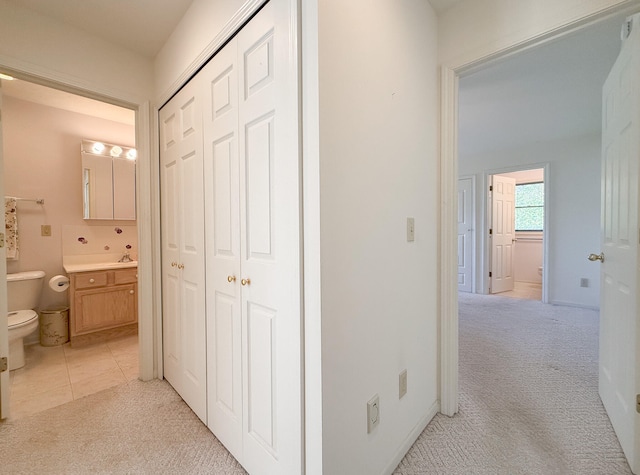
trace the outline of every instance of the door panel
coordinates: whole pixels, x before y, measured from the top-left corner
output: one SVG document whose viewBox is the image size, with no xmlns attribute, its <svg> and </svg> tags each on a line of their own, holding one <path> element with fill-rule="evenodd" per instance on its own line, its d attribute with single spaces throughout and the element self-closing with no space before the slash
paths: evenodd
<svg viewBox="0 0 640 475">
<path fill-rule="evenodd" d="M 515 225 L 515 179 L 494 174 L 492 178 L 492 206 L 491 263 L 491 294 L 513 290 L 514 286 L 514 261 Z"/>
<path fill-rule="evenodd" d="M 601 266 L 600 371 L 599 387 L 600 395 L 625 454 L 634 473 L 640 472 L 640 426 L 635 408 L 636 394 L 640 393 L 639 373 L 640 349 L 638 345 L 637 299 L 638 291 L 638 181 L 640 150 L 640 15 L 636 15 L 630 36 L 623 43 L 621 52 L 603 88 L 602 179 L 601 250 L 605 256 Z"/>
<path fill-rule="evenodd" d="M 166 378 L 202 421 L 206 421 L 206 349 L 205 314 L 203 201 L 201 105 L 198 95 L 199 84 L 192 80 L 160 112 L 161 134 L 161 184 L 163 312 L 164 369 Z"/>
<path fill-rule="evenodd" d="M 467 178 L 458 180 L 458 291 L 472 292 L 473 254 L 472 230 L 473 210 L 473 183 L 471 178 Z"/>
</svg>

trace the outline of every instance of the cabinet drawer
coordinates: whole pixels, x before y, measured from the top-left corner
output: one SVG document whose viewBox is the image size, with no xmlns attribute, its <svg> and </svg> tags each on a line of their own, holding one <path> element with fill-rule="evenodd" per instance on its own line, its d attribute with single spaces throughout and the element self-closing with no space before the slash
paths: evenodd
<svg viewBox="0 0 640 475">
<path fill-rule="evenodd" d="M 79 273 L 75 275 L 75 288 L 90 288 L 104 286 L 107 284 L 107 274 L 104 272 L 96 272 L 94 273 Z"/>
<path fill-rule="evenodd" d="M 137 283 L 137 268 L 131 268 L 129 269 L 115 270 L 114 282 L 116 285 L 120 284 Z"/>
</svg>

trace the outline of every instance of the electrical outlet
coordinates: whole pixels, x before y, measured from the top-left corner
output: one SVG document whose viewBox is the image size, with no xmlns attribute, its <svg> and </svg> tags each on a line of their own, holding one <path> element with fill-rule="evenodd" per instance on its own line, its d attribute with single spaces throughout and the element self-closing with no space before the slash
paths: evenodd
<svg viewBox="0 0 640 475">
<path fill-rule="evenodd" d="M 51 231 L 51 225 L 41 225 L 41 236 L 48 237 L 52 236 Z"/>
<path fill-rule="evenodd" d="M 374 428 L 378 426 L 380 418 L 379 399 L 377 393 L 373 398 L 368 401 L 367 406 L 367 433 L 371 433 Z"/>
<path fill-rule="evenodd" d="M 401 399 L 407 392 L 407 371 L 405 368 L 399 375 L 399 399 Z"/>
<path fill-rule="evenodd" d="M 587 288 L 589 287 L 589 279 L 587 278 L 581 278 L 580 281 L 580 287 Z"/>
</svg>

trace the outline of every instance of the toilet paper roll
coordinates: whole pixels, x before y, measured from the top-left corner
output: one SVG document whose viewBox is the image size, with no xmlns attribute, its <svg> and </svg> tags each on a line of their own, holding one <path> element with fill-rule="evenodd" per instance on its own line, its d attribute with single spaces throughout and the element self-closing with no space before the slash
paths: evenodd
<svg viewBox="0 0 640 475">
<path fill-rule="evenodd" d="M 57 292 L 62 292 L 68 289 L 69 285 L 69 280 L 67 276 L 61 275 L 56 275 L 49 280 L 49 287 Z"/>
</svg>

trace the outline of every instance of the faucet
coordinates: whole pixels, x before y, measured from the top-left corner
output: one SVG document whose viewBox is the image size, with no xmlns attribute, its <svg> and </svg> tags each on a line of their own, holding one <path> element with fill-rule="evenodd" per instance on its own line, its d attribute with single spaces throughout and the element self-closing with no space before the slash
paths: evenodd
<svg viewBox="0 0 640 475">
<path fill-rule="evenodd" d="M 118 262 L 122 263 L 131 262 L 132 262 L 132 260 L 130 256 L 129 251 L 127 250 Z"/>
</svg>

